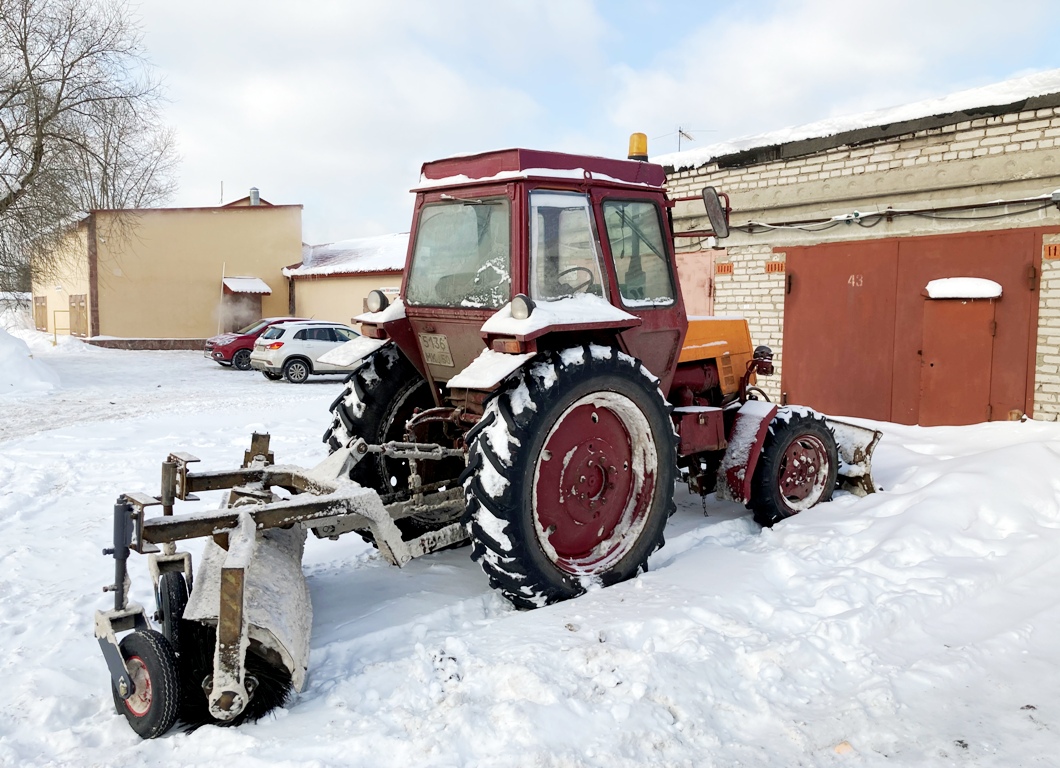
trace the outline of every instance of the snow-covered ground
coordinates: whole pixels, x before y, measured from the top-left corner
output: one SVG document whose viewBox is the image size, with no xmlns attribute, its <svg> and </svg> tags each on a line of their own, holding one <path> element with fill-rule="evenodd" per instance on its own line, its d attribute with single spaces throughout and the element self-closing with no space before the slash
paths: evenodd
<svg viewBox="0 0 1060 768">
<path fill-rule="evenodd" d="M 33 355 L 30 367 L 55 374 L 55 387 L 11 386 L 0 402 L 0 765 L 497 766 L 1056 766 L 1060 760 L 1060 425 L 1029 422 L 926 429 L 886 425 L 874 468 L 882 492 L 863 500 L 846 495 L 762 533 L 739 506 L 692 498 L 678 489 L 679 508 L 648 574 L 628 583 L 529 613 L 517 612 L 491 590 L 466 549 L 442 552 L 393 569 L 354 535 L 335 542 L 309 539 L 304 565 L 315 609 L 308 684 L 285 709 L 239 729 L 208 727 L 144 743 L 111 706 L 106 666 L 92 633 L 92 614 L 112 601 L 99 589 L 112 578 L 112 561 L 99 551 L 110 543 L 112 504 L 121 491 L 157 492 L 160 462 L 173 449 L 195 453 L 209 469 L 236 465 L 253 429 L 270 431 L 278 460 L 311 465 L 326 455 L 320 438 L 341 379 L 324 378 L 296 386 L 220 367 L 191 352 L 132 352 L 92 349 L 70 339 L 54 349 L 43 335 L 20 330 Z M 133 555 L 133 600 L 151 606 L 150 581 L 142 558 Z"/>
</svg>

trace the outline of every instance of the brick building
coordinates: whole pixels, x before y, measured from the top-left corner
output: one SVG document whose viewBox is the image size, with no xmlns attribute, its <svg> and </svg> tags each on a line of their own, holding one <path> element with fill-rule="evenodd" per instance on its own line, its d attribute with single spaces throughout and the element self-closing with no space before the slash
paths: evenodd
<svg viewBox="0 0 1060 768">
<path fill-rule="evenodd" d="M 779 376 L 763 383 L 773 399 L 810 404 L 827 412 L 913 424 L 957 424 L 1031 416 L 1046 420 L 1060 419 L 1060 73 L 1060 69 L 932 101 L 812 125 L 651 159 L 666 166 L 671 196 L 694 195 L 708 183 L 731 196 L 733 231 L 721 250 L 704 249 L 702 243 L 677 240 L 680 249 L 712 270 L 713 313 L 746 316 L 756 342 L 770 345 L 776 351 Z M 701 205 L 680 202 L 673 213 L 677 231 L 707 228 Z"/>
</svg>

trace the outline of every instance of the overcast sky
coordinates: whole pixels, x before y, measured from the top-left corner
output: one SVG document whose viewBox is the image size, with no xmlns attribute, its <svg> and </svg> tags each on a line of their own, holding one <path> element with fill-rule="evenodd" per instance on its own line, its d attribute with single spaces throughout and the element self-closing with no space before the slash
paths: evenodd
<svg viewBox="0 0 1060 768">
<path fill-rule="evenodd" d="M 630 132 L 647 132 L 652 155 L 676 151 L 678 126 L 696 138 L 688 148 L 836 116 L 912 102 L 1060 66 L 1060 16 L 1051 0 L 896 0 L 857 4 L 844 0 L 746 0 L 727 2 L 671 0 L 253 0 L 144 0 L 139 7 L 148 56 L 167 86 L 169 122 L 177 133 L 182 160 L 176 206 L 218 205 L 239 198 L 255 185 L 270 203 L 303 203 L 303 238 L 311 244 L 408 230 L 412 196 L 422 162 L 454 154 L 517 146 L 624 157 Z"/>
</svg>

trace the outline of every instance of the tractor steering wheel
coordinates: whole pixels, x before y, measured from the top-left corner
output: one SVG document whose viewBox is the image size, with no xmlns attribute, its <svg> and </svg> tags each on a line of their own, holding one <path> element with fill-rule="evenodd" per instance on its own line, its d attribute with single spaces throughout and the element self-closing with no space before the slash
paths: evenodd
<svg viewBox="0 0 1060 768">
<path fill-rule="evenodd" d="M 557 280 L 570 273 L 579 272 L 584 272 L 588 274 L 588 279 L 584 282 L 571 287 L 571 292 L 576 293 L 582 291 L 589 292 L 595 281 L 595 273 L 589 268 L 582 266 L 573 266 L 559 272 L 557 276 Z"/>
</svg>

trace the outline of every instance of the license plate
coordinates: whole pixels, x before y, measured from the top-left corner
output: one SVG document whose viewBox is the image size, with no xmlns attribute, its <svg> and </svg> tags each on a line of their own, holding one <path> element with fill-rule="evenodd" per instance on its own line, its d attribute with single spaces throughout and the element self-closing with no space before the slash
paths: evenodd
<svg viewBox="0 0 1060 768">
<path fill-rule="evenodd" d="M 421 348 L 427 365 L 436 365 L 446 367 L 455 367 L 446 336 L 441 334 L 419 333 L 419 339 Z"/>
</svg>

